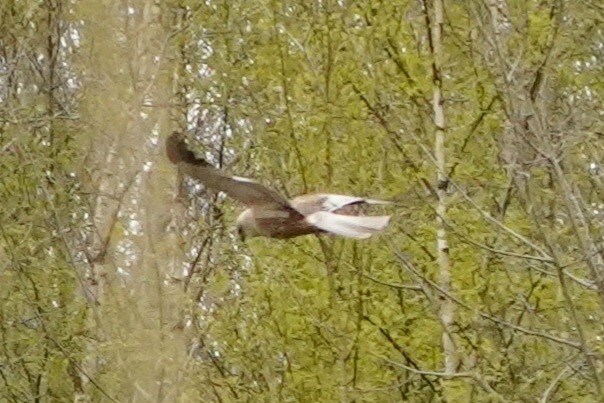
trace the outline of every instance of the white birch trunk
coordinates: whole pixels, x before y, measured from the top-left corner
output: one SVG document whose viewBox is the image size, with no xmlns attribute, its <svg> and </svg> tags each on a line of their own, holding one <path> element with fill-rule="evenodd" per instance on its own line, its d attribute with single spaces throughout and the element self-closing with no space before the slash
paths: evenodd
<svg viewBox="0 0 604 403">
<path fill-rule="evenodd" d="M 441 70 L 442 52 L 442 28 L 444 20 L 444 6 L 442 0 L 435 0 L 433 4 L 434 8 L 434 19 L 431 29 L 433 52 L 433 121 L 435 128 L 435 154 L 437 166 L 437 195 L 438 199 L 436 208 L 437 216 L 437 239 L 438 261 L 440 277 L 440 287 L 447 294 L 451 293 L 451 264 L 447 237 L 446 222 L 448 194 L 447 196 L 448 179 L 446 171 L 445 122 L 444 101 L 442 91 L 442 74 Z M 459 364 L 459 360 L 454 340 L 452 336 L 456 310 L 455 304 L 451 299 L 443 297 L 440 309 L 440 317 L 443 327 L 442 341 L 443 345 L 445 373 L 454 374 Z"/>
</svg>

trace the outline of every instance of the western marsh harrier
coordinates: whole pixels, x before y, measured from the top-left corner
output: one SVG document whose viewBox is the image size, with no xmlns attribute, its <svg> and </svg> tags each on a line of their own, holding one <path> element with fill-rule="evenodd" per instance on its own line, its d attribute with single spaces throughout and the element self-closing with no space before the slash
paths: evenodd
<svg viewBox="0 0 604 403">
<path fill-rule="evenodd" d="M 250 179 L 229 175 L 215 168 L 189 150 L 181 134 L 174 133 L 166 140 L 166 150 L 168 157 L 182 172 L 199 181 L 209 188 L 223 192 L 247 206 L 237 219 L 237 231 L 241 238 L 263 236 L 283 239 L 310 234 L 330 233 L 348 237 L 364 239 L 383 230 L 388 224 L 391 216 L 362 216 L 360 206 L 375 204 L 388 204 L 390 202 L 353 196 L 332 194 L 309 194 L 296 197 L 288 201 L 278 193 Z"/>
</svg>

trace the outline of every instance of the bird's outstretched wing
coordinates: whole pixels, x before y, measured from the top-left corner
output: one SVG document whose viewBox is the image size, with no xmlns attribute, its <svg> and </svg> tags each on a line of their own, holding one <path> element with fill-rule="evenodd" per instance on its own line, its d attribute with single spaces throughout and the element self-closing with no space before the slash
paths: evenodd
<svg viewBox="0 0 604 403">
<path fill-rule="evenodd" d="M 386 205 L 391 204 L 391 202 L 382 200 L 354 196 L 334 194 L 311 194 L 294 197 L 291 202 L 292 206 L 306 216 L 319 211 L 323 211 L 341 214 L 352 215 L 360 215 L 361 210 L 358 207 L 377 204 Z"/>
<path fill-rule="evenodd" d="M 312 225 L 324 231 L 346 237 L 363 239 L 368 238 L 375 234 L 380 232 L 385 229 L 389 222 L 391 216 L 353 216 L 337 214 L 324 211 L 319 211 L 307 216 L 305 220 Z"/>
<path fill-rule="evenodd" d="M 277 209 L 292 213 L 299 214 L 289 203 L 285 198 L 276 192 L 250 179 L 229 175 L 222 171 L 215 168 L 202 158 L 198 158 L 188 148 L 181 133 L 173 133 L 166 139 L 166 152 L 171 162 L 177 165 L 183 173 L 201 182 L 206 186 L 215 190 L 224 192 L 231 197 L 250 207 L 256 207 L 266 209 Z"/>
<path fill-rule="evenodd" d="M 208 163 L 202 159 L 198 159 L 193 152 L 189 150 L 185 141 L 184 137 L 181 133 L 177 132 L 173 132 L 166 140 L 166 153 L 170 161 L 174 164 L 178 164 L 179 162 L 200 163 Z"/>
</svg>

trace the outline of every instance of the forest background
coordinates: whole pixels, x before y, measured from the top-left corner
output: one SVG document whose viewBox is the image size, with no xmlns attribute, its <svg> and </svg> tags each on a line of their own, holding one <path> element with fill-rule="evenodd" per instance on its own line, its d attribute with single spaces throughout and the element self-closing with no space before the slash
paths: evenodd
<svg viewBox="0 0 604 403">
<path fill-rule="evenodd" d="M 409 1 L 206 0 L 2 0 L 0 8 L 0 401 L 160 401 L 455 402 L 470 401 L 591 402 L 603 400 L 604 354 L 604 172 L 603 108 L 604 7 L 596 0 L 419 0 Z M 192 148 L 216 165 L 236 174 L 255 178 L 287 195 L 324 191 L 394 199 L 392 224 L 386 233 L 366 241 L 309 236 L 287 241 L 254 239 L 242 244 L 234 235 L 235 203 L 181 176 L 163 154 L 163 140 L 173 131 L 186 132 Z"/>
</svg>

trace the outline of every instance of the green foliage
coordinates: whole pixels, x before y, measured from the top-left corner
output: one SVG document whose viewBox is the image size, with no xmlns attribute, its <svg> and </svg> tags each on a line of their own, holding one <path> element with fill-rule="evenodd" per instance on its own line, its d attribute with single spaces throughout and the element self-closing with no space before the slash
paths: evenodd
<svg viewBox="0 0 604 403">
<path fill-rule="evenodd" d="M 602 51 L 601 10 L 590 2 L 500 1 L 446 2 L 442 60 L 438 60 L 444 95 L 447 174 L 446 223 L 453 289 L 443 291 L 436 241 L 437 212 L 432 96 L 435 86 L 430 28 L 434 23 L 433 4 L 408 1 L 211 1 L 169 0 L 151 7 L 109 8 L 84 2 L 68 20 L 86 20 L 81 34 L 91 56 L 76 60 L 80 100 L 66 84 L 68 62 L 56 64 L 57 76 L 50 78 L 44 27 L 50 21 L 68 21 L 36 1 L 5 2 L 1 5 L 3 64 L 16 66 L 12 80 L 3 75 L 0 109 L 0 197 L 3 201 L 0 220 L 0 401 L 69 400 L 83 390 L 93 399 L 178 401 L 353 401 L 357 402 L 440 401 L 595 401 L 602 398 L 603 291 L 596 282 L 601 271 L 603 188 L 599 164 L 603 159 L 601 136 Z M 161 124 L 141 134 L 135 120 L 148 121 L 150 104 L 159 115 L 166 104 L 178 127 L 192 129 L 196 151 L 233 173 L 256 178 L 289 196 L 307 192 L 349 193 L 392 199 L 396 204 L 376 211 L 394 216 L 387 234 L 364 242 L 326 237 L 304 237 L 288 241 L 253 239 L 242 245 L 231 231 L 236 209 L 233 202 L 203 191 L 187 214 L 178 241 L 145 228 L 142 235 L 128 234 L 128 220 L 120 216 L 106 234 L 109 252 L 102 263 L 109 280 L 100 308 L 85 306 L 79 296 L 81 253 L 91 251 L 79 236 L 87 229 L 85 200 L 120 194 L 109 185 L 91 196 L 81 191 L 83 172 L 99 183 L 116 174 L 115 189 L 128 182 L 128 161 L 119 148 L 107 148 L 107 159 L 120 166 L 112 174 L 99 156 L 99 173 L 82 166 L 85 141 L 72 141 L 81 128 L 122 145 L 165 130 Z M 447 299 L 455 301 L 453 335 L 460 364 L 455 374 L 443 374 L 443 324 L 439 313 Z M 149 197 L 130 195 L 141 207 L 117 206 L 115 211 L 167 217 L 169 207 Z M 120 278 L 117 268 L 127 267 L 128 257 L 114 251 L 129 241 L 140 269 Z M 163 31 L 133 23 L 155 15 Z M 158 34 L 161 52 L 139 37 Z M 156 90 L 161 86 L 177 100 L 164 101 Z M 173 237 L 174 222 L 157 226 Z M 176 270 L 169 271 L 166 255 L 178 261 Z M 71 115 L 77 106 L 86 118 Z"/>
<path fill-rule="evenodd" d="M 424 184 L 434 182 L 435 170 L 431 154 L 431 61 L 423 16 L 414 4 L 357 2 L 344 8 L 329 2 L 319 6 L 300 2 L 274 3 L 267 7 L 253 2 L 230 2 L 199 9 L 195 18 L 211 33 L 227 27 L 226 34 L 209 36 L 214 52 L 205 60 L 216 74 L 194 86 L 200 95 L 219 87 L 230 101 L 209 104 L 227 110 L 234 136 L 227 142 L 240 153 L 239 163 L 230 169 L 240 173 L 253 162 L 252 176 L 271 178 L 293 194 L 310 191 L 373 194 L 402 201 L 389 236 L 370 242 L 303 239 L 285 243 L 259 239 L 249 243 L 254 261 L 240 260 L 239 293 L 215 290 L 225 297 L 213 320 L 200 327 L 200 335 L 217 343 L 221 370 L 208 360 L 199 359 L 199 372 L 212 371 L 211 380 L 222 385 L 214 394 L 229 399 L 307 400 L 424 401 L 431 399 L 487 401 L 493 394 L 466 378 L 443 388 L 438 377 L 419 375 L 392 362 L 440 373 L 442 328 L 438 321 L 439 293 L 430 285 L 439 283 L 439 268 L 436 261 L 434 202 Z M 544 248 L 543 230 L 548 230 L 569 264 L 575 243 L 567 222 L 560 227 L 552 221 L 545 229 L 534 222 L 545 220 L 561 201 L 561 193 L 548 182 L 550 168 L 537 164 L 530 166 L 530 195 L 522 194 L 502 158 L 507 146 L 503 129 L 514 102 L 500 80 L 495 60 L 489 58 L 488 41 L 478 25 L 491 23 L 481 6 L 472 2 L 462 5 L 445 3 L 450 20 L 445 32 L 445 79 L 448 161 L 454 183 L 447 213 L 455 295 L 459 303 L 456 321 L 464 371 L 475 373 L 498 394 L 512 399 L 539 399 L 576 350 L 541 337 L 538 332 L 576 341 L 570 311 L 596 316 L 590 291 L 573 284 L 574 308 L 568 306 L 553 266 L 521 257 L 538 254 L 523 238 Z M 520 48 L 518 81 L 528 83 L 552 45 L 555 53 L 564 55 L 572 29 L 568 23 L 556 28 L 552 10 L 534 2 L 522 5 L 513 2 L 509 19 L 523 29 L 506 37 L 511 54 Z M 569 68 L 548 72 L 559 97 L 568 90 L 573 59 L 561 59 Z M 577 394 L 585 386 L 595 393 L 590 380 L 583 378 L 575 385 L 560 380 L 560 396 Z M 581 319 L 594 347 L 599 326 Z M 590 274 L 577 266 L 572 273 L 587 278 Z M 518 13 L 527 13 L 526 25 L 520 24 Z M 569 19 L 582 9 L 565 10 Z M 245 119 L 249 126 L 237 128 L 238 119 Z M 407 264 L 393 253 L 401 249 Z M 484 219 L 488 214 L 505 227 Z M 578 186 L 588 178 L 575 176 Z"/>
<path fill-rule="evenodd" d="M 37 1 L 9 2 L 0 4 L 0 42 L 3 74 L 0 83 L 1 102 L 0 107 L 0 197 L 2 204 L 0 215 L 0 382 L 0 401 L 66 401 L 81 386 L 76 370 L 84 358 L 86 308 L 79 294 L 75 251 L 72 247 L 82 223 L 84 211 L 75 174 L 78 164 L 71 138 L 73 133 L 69 112 L 71 105 L 66 101 L 58 111 L 58 103 L 63 101 L 69 91 L 59 84 L 65 71 L 57 67 L 53 82 L 49 83 L 50 71 L 56 68 L 48 60 L 48 55 L 58 50 L 45 32 L 61 35 L 62 27 L 55 31 L 58 12 Z M 60 62 L 69 51 L 65 50 L 54 62 Z"/>
<path fill-rule="evenodd" d="M 69 228 L 78 222 L 79 201 L 74 191 L 74 181 L 69 175 L 69 164 L 64 164 L 69 153 L 62 151 L 56 154 L 32 135 L 25 135 L 10 129 L 4 131 L 2 146 L 5 151 L 0 163 L 4 175 L 0 182 L 0 196 L 3 200 L 3 208 L 0 214 L 0 248 L 3 257 L 0 269 L 0 337 L 2 341 L 2 397 L 17 401 L 30 401 L 39 396 L 61 399 L 74 393 L 74 381 L 75 367 L 83 356 L 86 310 L 77 290 L 78 278 L 68 243 L 72 240 Z"/>
</svg>

